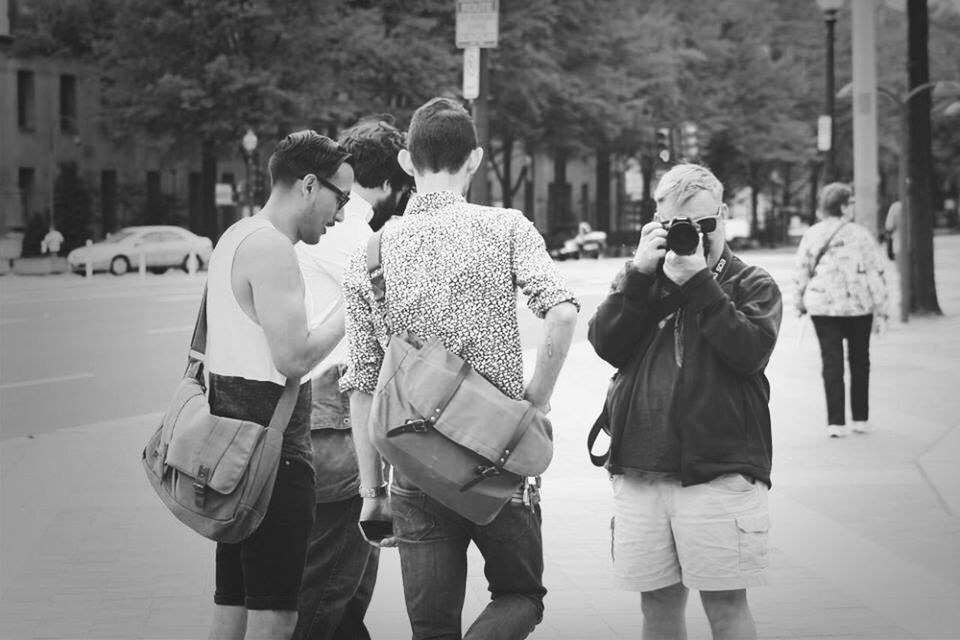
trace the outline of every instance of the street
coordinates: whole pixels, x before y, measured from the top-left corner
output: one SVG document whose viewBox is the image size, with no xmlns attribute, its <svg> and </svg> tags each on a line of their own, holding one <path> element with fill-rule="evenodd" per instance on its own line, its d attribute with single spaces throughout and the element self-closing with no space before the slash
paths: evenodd
<svg viewBox="0 0 960 640">
<path fill-rule="evenodd" d="M 170 274 L 149 277 L 47 278 L 4 277 L 0 287 L 0 638 L 194 638 L 206 635 L 213 584 L 213 546 L 174 520 L 149 490 L 138 456 L 181 370 L 203 279 Z M 894 324 L 872 347 L 871 417 L 877 432 L 837 441 L 827 439 L 819 354 L 811 326 L 804 333 L 787 299 L 780 341 L 768 368 L 774 436 L 770 586 L 749 592 L 761 638 L 887 639 L 960 638 L 960 429 L 960 396 L 955 392 L 960 351 L 960 235 L 936 237 L 937 285 L 945 316 Z M 560 262 L 559 267 L 584 304 L 576 339 L 552 400 L 556 447 L 553 463 L 543 477 L 546 616 L 531 637 L 535 640 L 638 637 L 642 621 L 637 594 L 612 589 L 609 552 L 610 494 L 606 473 L 589 465 L 585 450 L 586 433 L 600 406 L 611 368 L 598 359 L 585 339 L 587 322 L 623 259 Z M 409 638 L 395 551 L 382 553 L 379 581 L 367 619 L 376 640 Z M 464 620 L 467 626 L 489 599 L 479 554 L 472 548 Z M 794 259 L 791 250 L 744 252 L 743 260 L 766 267 L 785 289 Z M 695 595 L 687 608 L 690 637 L 707 637 L 707 624 Z M 536 344 L 537 321 L 521 306 L 521 328 L 528 361 Z"/>
</svg>

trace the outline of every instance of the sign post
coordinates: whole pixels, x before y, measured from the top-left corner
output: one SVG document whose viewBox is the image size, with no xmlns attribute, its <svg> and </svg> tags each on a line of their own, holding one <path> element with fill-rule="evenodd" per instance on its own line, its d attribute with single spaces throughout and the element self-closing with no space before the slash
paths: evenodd
<svg viewBox="0 0 960 640">
<path fill-rule="evenodd" d="M 487 205 L 491 203 L 490 190 L 487 178 L 487 157 L 490 151 L 488 100 L 489 88 L 488 53 L 483 49 L 496 48 L 499 38 L 499 0 L 457 0 L 455 38 L 457 47 L 464 49 L 463 98 L 470 101 L 479 144 L 484 150 L 484 158 L 474 178 L 470 192 L 472 202 Z"/>
</svg>

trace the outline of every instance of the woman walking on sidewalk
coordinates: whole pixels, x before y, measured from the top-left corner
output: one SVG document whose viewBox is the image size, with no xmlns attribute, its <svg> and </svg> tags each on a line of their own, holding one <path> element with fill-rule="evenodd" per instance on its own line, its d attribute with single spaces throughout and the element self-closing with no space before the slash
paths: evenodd
<svg viewBox="0 0 960 640">
<path fill-rule="evenodd" d="M 828 414 L 827 435 L 834 439 L 848 435 L 845 417 L 844 362 L 844 341 L 846 341 L 850 371 L 850 399 L 854 432 L 861 433 L 869 432 L 869 353 L 871 332 L 879 333 L 885 330 L 888 314 L 888 296 L 882 260 L 874 237 L 866 228 L 852 221 L 854 200 L 851 188 L 845 183 L 830 183 L 820 193 L 820 207 L 823 219 L 808 230 L 800 242 L 796 261 L 794 301 L 799 315 L 810 314 L 819 341 L 823 365 L 822 369 Z"/>
</svg>

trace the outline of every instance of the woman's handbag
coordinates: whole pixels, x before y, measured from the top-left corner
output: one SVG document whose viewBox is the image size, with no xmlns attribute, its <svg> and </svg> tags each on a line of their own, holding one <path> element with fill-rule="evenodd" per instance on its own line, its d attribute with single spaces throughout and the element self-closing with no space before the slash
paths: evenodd
<svg viewBox="0 0 960 640">
<path fill-rule="evenodd" d="M 203 361 L 206 342 L 206 293 L 205 291 L 195 327 L 186 372 L 165 412 L 160 425 L 150 438 L 142 454 L 143 466 L 151 485 L 171 512 L 181 521 L 198 533 L 217 542 L 236 543 L 251 535 L 259 525 L 268 508 L 279 464 L 283 435 L 295 406 L 299 389 L 298 380 L 288 379 L 269 425 L 265 427 L 253 422 L 211 415 L 203 375 Z"/>
<path fill-rule="evenodd" d="M 465 518 L 482 525 L 491 522 L 519 488 L 525 476 L 536 476 L 545 471 L 551 461 L 553 448 L 551 423 L 546 416 L 527 401 L 510 399 L 461 358 L 447 350 L 437 337 L 422 343 L 407 332 L 393 333 L 386 324 L 385 284 L 380 264 L 380 235 L 379 231 L 370 239 L 367 249 L 367 265 L 377 307 L 390 334 L 372 403 L 370 425 L 373 443 L 382 456 L 425 493 Z"/>
</svg>

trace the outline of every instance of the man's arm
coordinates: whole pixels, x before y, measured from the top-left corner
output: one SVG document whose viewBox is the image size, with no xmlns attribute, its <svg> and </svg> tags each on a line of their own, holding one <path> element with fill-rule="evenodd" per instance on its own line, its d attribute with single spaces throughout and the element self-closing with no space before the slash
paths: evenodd
<svg viewBox="0 0 960 640">
<path fill-rule="evenodd" d="M 327 323 L 312 330 L 308 329 L 307 318 L 304 302 L 304 286 L 299 266 L 293 247 L 285 237 L 278 233 L 259 232 L 252 235 L 241 244 L 234 259 L 234 289 L 236 294 L 238 283 L 241 291 L 246 281 L 255 319 L 263 329 L 276 367 L 284 375 L 291 378 L 300 378 L 311 370 L 334 349 L 343 336 L 343 324 L 338 322 Z"/>
<path fill-rule="evenodd" d="M 577 320 L 578 310 L 576 306 L 568 301 L 556 305 L 548 310 L 544 319 L 544 332 L 538 348 L 534 373 L 524 392 L 524 397 L 543 412 L 548 413 L 550 409 L 549 401 L 562 366 L 567 356 Z"/>
</svg>

